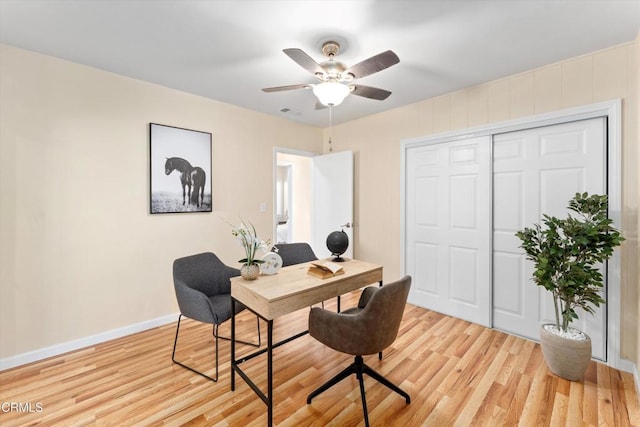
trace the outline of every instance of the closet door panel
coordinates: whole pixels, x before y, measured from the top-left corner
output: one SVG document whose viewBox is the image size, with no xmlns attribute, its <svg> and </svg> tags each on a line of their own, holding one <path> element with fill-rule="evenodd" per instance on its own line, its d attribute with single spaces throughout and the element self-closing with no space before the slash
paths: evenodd
<svg viewBox="0 0 640 427">
<path fill-rule="evenodd" d="M 568 212 L 566 208 L 569 200 L 578 192 L 606 194 L 606 143 L 604 119 L 599 118 L 502 134 L 494 136 L 493 183 L 494 208 L 493 229 L 493 321 L 494 327 L 519 335 L 538 340 L 540 323 L 555 321 L 555 314 L 550 293 L 536 286 L 531 279 L 534 265 L 526 260 L 515 233 L 522 228 L 541 222 L 543 214 L 565 217 Z M 601 307 L 594 317 L 589 314 L 579 313 L 580 321 L 573 326 L 586 332 L 591 336 L 594 357 L 606 360 L 606 311 Z"/>
<path fill-rule="evenodd" d="M 523 317 L 524 313 L 526 281 L 524 277 L 524 269 L 522 257 L 515 254 L 494 252 L 494 290 L 493 288 L 494 297 L 493 301 L 494 309 L 514 316 Z"/>
<path fill-rule="evenodd" d="M 598 118 L 483 137 L 410 147 L 405 150 L 405 272 L 412 275 L 415 281 L 408 300 L 417 305 L 477 323 L 538 340 L 540 323 L 554 320 L 555 315 L 550 294 L 532 282 L 533 264 L 526 260 L 515 233 L 525 227 L 541 221 L 543 213 L 564 217 L 567 213 L 566 205 L 576 192 L 607 194 L 606 120 Z M 579 312 L 580 322 L 574 325 L 591 335 L 594 358 L 606 360 L 606 307 L 600 307 L 594 316 Z"/>
<path fill-rule="evenodd" d="M 529 210 L 525 189 L 532 194 L 538 191 L 538 177 L 526 169 L 527 159 L 536 156 L 537 149 L 528 145 L 525 136 L 520 133 L 509 133 L 494 138 L 493 180 L 493 325 L 509 332 L 532 338 L 538 334 L 536 322 L 530 322 L 531 318 L 538 319 L 538 293 L 530 280 L 532 269 L 525 264 L 518 248 L 520 242 L 514 234 L 525 226 Z M 536 303 L 530 304 L 533 299 Z"/>
<path fill-rule="evenodd" d="M 406 159 L 406 202 L 405 271 L 413 276 L 413 285 L 409 300 L 413 303 L 437 311 L 488 326 L 491 324 L 490 251 L 490 137 L 422 146 L 408 149 Z"/>
</svg>

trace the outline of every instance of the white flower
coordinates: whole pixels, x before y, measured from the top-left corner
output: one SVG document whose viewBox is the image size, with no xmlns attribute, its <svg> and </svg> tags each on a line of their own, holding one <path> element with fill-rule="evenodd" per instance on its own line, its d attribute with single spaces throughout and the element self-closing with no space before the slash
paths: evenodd
<svg viewBox="0 0 640 427">
<path fill-rule="evenodd" d="M 256 230 L 252 223 L 245 223 L 242 219 L 239 226 L 235 226 L 228 222 L 232 229 L 232 235 L 236 237 L 245 250 L 245 257 L 238 262 L 249 264 L 258 264 L 264 262 L 261 260 L 256 258 L 256 252 L 260 249 L 268 250 L 270 245 L 270 240 L 264 241 L 258 238 Z"/>
</svg>

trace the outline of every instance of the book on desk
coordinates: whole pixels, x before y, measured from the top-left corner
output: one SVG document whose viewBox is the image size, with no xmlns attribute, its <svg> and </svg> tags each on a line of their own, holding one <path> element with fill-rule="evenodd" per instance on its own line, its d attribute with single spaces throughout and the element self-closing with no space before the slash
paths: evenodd
<svg viewBox="0 0 640 427">
<path fill-rule="evenodd" d="M 317 262 L 312 262 L 308 269 L 308 274 L 324 279 L 325 278 L 333 277 L 339 275 L 344 274 L 344 268 L 339 264 L 334 262 L 328 261 L 319 261 Z"/>
</svg>

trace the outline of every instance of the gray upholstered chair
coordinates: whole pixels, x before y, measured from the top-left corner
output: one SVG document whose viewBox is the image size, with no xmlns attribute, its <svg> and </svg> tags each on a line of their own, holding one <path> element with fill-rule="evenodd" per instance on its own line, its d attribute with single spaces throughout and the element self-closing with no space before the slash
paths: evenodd
<svg viewBox="0 0 640 427">
<path fill-rule="evenodd" d="M 231 311 L 230 278 L 241 274 L 239 270 L 225 265 L 217 256 L 212 253 L 208 252 L 176 259 L 173 264 L 173 277 L 176 296 L 180 312 L 175 337 L 171 361 L 214 382 L 218 380 L 218 339 L 229 339 L 218 334 L 218 326 L 232 317 Z M 176 360 L 175 355 L 181 319 L 184 316 L 205 323 L 212 324 L 215 343 L 215 377 L 211 377 Z M 258 344 L 241 341 L 237 342 L 260 347 L 260 327 L 258 318 Z M 236 313 L 242 311 L 245 307 L 240 304 L 236 304 Z"/>
<path fill-rule="evenodd" d="M 274 246 L 273 250 L 277 252 L 282 259 L 284 267 L 291 265 L 319 260 L 308 243 L 281 243 Z"/>
<path fill-rule="evenodd" d="M 365 422 L 365 426 L 369 425 L 363 377 L 366 374 L 404 397 L 407 404 L 410 403 L 410 396 L 394 384 L 365 364 L 362 356 L 378 353 L 395 342 L 403 315 L 411 283 L 411 277 L 406 275 L 403 279 L 380 287 L 366 287 L 362 293 L 357 307 L 337 313 L 315 307 L 311 309 L 309 316 L 309 332 L 311 336 L 332 349 L 356 356 L 353 363 L 310 394 L 306 403 L 311 404 L 312 399 L 352 374 L 356 374 L 359 382 Z"/>
</svg>

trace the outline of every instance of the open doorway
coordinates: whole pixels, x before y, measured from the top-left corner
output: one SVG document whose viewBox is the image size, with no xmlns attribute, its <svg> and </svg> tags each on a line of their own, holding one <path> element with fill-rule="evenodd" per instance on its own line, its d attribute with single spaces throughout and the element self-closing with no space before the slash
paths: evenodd
<svg viewBox="0 0 640 427">
<path fill-rule="evenodd" d="M 322 258 L 332 255 L 326 245 L 327 236 L 332 232 L 342 230 L 348 235 L 349 241 L 353 241 L 353 167 L 353 152 L 346 151 L 322 155 L 276 147 L 274 151 L 273 208 L 273 243 L 309 242 L 317 257 Z M 353 257 L 353 248 L 350 244 L 344 255 L 349 258 Z"/>
<path fill-rule="evenodd" d="M 275 157 L 274 228 L 274 243 L 310 242 L 312 238 L 312 215 L 311 211 L 312 201 L 312 176 L 313 164 L 312 157 L 316 154 L 281 148 L 275 148 Z"/>
</svg>

